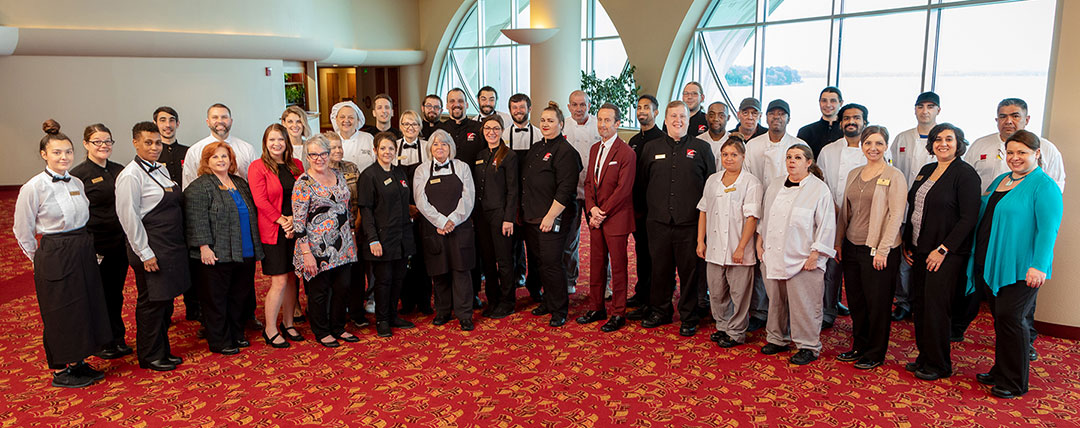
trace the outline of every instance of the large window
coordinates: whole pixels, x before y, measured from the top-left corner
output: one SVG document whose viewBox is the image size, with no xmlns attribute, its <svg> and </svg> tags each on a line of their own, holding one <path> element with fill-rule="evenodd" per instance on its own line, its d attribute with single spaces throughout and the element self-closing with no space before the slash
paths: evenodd
<svg viewBox="0 0 1080 428">
<path fill-rule="evenodd" d="M 886 125 L 894 134 L 914 126 L 913 103 L 918 92 L 935 91 L 943 98 L 939 122 L 949 121 L 964 129 L 970 140 L 997 131 L 994 122 L 996 103 L 1004 98 L 1018 97 L 1027 101 L 1033 117 L 1027 129 L 1040 133 L 1044 104 L 1056 0 L 714 0 L 702 18 L 682 65 L 671 99 L 679 99 L 686 81 L 699 81 L 704 87 L 707 102 L 725 101 L 736 106 L 742 98 L 753 96 L 765 103 L 781 97 L 790 103 L 792 112 L 789 133 L 821 117 L 816 100 L 821 88 L 833 84 L 842 90 L 845 101 L 867 105 L 871 123 Z"/>
<path fill-rule="evenodd" d="M 469 94 L 468 115 L 478 112 L 473 97 L 481 86 L 493 86 L 500 95 L 499 110 L 506 110 L 505 102 L 512 93 L 529 93 L 529 75 L 530 59 L 529 46 L 517 44 L 504 36 L 500 30 L 511 28 L 524 28 L 529 26 L 529 0 L 477 0 L 453 36 L 440 72 L 437 93 L 441 95 L 451 88 L 460 87 Z M 627 64 L 627 56 L 617 32 L 606 12 L 597 0 L 582 0 L 582 26 L 581 69 L 587 72 L 594 71 L 600 79 L 618 75 Z"/>
</svg>

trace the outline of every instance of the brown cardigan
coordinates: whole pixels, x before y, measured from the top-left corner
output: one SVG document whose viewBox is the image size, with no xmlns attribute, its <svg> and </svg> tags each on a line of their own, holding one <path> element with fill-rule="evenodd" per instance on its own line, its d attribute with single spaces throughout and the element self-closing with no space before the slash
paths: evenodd
<svg viewBox="0 0 1080 428">
<path fill-rule="evenodd" d="M 905 218 L 908 192 L 905 175 L 899 169 L 887 164 L 879 178 L 879 183 L 875 187 L 871 205 L 870 224 L 866 245 L 874 249 L 877 253 L 888 255 L 889 250 L 901 245 L 901 227 Z M 845 196 L 843 204 L 838 212 L 836 242 L 836 246 L 840 246 L 845 238 L 847 229 L 852 213 Z M 848 175 L 846 188 L 850 187 L 854 180 L 858 180 L 865 165 L 852 170 Z M 888 185 L 882 184 L 882 180 L 888 180 Z"/>
</svg>

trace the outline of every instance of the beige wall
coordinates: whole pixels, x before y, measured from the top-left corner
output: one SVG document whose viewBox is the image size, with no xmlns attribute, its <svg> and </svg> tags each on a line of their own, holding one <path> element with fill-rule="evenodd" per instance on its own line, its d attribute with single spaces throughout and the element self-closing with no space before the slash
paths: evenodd
<svg viewBox="0 0 1080 428">
<path fill-rule="evenodd" d="M 636 67 L 635 77 L 637 84 L 641 86 L 641 94 L 655 94 L 663 106 L 669 99 L 678 69 L 694 30 L 710 0 L 626 1 L 624 0 L 600 0 L 620 35 L 630 63 Z"/>
</svg>

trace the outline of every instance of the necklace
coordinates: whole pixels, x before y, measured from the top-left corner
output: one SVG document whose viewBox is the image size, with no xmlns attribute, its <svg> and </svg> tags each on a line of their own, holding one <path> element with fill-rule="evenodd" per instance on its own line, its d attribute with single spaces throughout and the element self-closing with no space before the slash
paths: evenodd
<svg viewBox="0 0 1080 428">
<path fill-rule="evenodd" d="M 1011 186 L 1027 177 L 1027 174 L 1024 175 L 1018 178 L 1014 178 L 1012 172 L 1010 172 L 1009 176 L 1006 183 L 1006 186 Z"/>
</svg>

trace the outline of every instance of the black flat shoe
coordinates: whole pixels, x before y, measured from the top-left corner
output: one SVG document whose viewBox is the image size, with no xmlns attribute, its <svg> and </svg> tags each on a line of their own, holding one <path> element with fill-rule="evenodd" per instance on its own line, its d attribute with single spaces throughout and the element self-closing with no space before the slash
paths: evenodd
<svg viewBox="0 0 1080 428">
<path fill-rule="evenodd" d="M 608 320 L 605 324 L 601 326 L 601 331 L 608 333 L 616 331 L 624 327 L 626 323 L 626 318 L 622 316 L 617 315 L 608 319 Z"/>
<path fill-rule="evenodd" d="M 557 315 L 552 315 L 552 316 L 549 322 L 549 327 L 561 327 L 565 324 L 567 320 L 565 316 Z"/>
<path fill-rule="evenodd" d="M 836 358 L 837 360 L 843 362 L 850 362 L 857 361 L 862 358 L 862 353 L 854 350 L 852 350 L 839 354 Z"/>
<path fill-rule="evenodd" d="M 445 324 L 449 322 L 452 318 L 449 314 L 444 316 L 437 316 L 433 319 L 432 323 L 436 326 L 440 326 Z"/>
<path fill-rule="evenodd" d="M 472 331 L 475 329 L 475 325 L 471 319 L 463 319 L 459 320 L 460 329 L 463 331 Z"/>
<path fill-rule="evenodd" d="M 832 329 L 834 325 L 834 321 L 823 321 L 821 327 L 822 330 Z"/>
<path fill-rule="evenodd" d="M 941 374 L 927 370 L 924 368 L 920 368 L 914 372 L 914 376 L 922 380 L 930 381 L 934 381 L 943 378 L 949 377 L 949 374 Z"/>
<path fill-rule="evenodd" d="M 392 329 L 390 323 L 385 321 L 376 323 L 376 332 L 378 337 L 392 337 Z"/>
<path fill-rule="evenodd" d="M 670 317 L 666 318 L 658 313 L 651 313 L 649 317 L 642 322 L 641 325 L 644 328 L 655 328 L 664 325 L 671 324 L 672 320 Z"/>
<path fill-rule="evenodd" d="M 251 346 L 251 343 L 245 338 L 240 338 L 242 339 L 237 339 L 235 342 L 236 346 L 240 347 L 241 348 L 246 348 Z"/>
<path fill-rule="evenodd" d="M 531 312 L 532 315 L 537 316 L 541 316 L 550 314 L 550 310 L 549 312 L 543 305 L 541 305 L 536 308 L 534 308 Z"/>
<path fill-rule="evenodd" d="M 405 329 L 411 329 L 416 327 L 415 323 L 399 318 L 395 318 L 390 321 L 390 326 L 394 328 Z"/>
<path fill-rule="evenodd" d="M 251 318 L 246 323 L 246 328 L 249 330 L 261 330 L 265 328 L 265 326 L 262 322 L 255 318 Z"/>
<path fill-rule="evenodd" d="M 357 328 L 363 328 L 367 327 L 371 325 L 367 318 L 361 315 L 360 317 L 352 320 L 353 325 Z"/>
<path fill-rule="evenodd" d="M 66 368 L 58 372 L 53 373 L 53 378 L 51 384 L 53 387 L 72 388 L 80 388 L 88 386 L 94 383 L 94 379 L 84 376 L 76 375 L 70 368 Z"/>
<path fill-rule="evenodd" d="M 212 352 L 224 355 L 234 355 L 239 353 L 240 349 L 238 347 L 232 346 L 234 347 L 228 347 L 218 350 L 211 350 L 211 353 Z"/>
<path fill-rule="evenodd" d="M 340 346 L 340 344 L 337 340 L 333 340 L 329 342 L 325 342 L 321 339 L 316 341 L 323 346 L 329 348 L 336 348 Z"/>
<path fill-rule="evenodd" d="M 170 354 L 168 354 L 164 360 L 174 365 L 180 366 L 183 362 L 183 358 Z"/>
<path fill-rule="evenodd" d="M 786 346 L 778 345 L 772 343 L 768 343 L 760 349 L 761 354 L 770 355 L 788 351 L 790 349 Z"/>
<path fill-rule="evenodd" d="M 174 370 L 178 367 L 165 360 L 157 360 L 159 361 L 145 362 L 140 362 L 139 364 L 140 368 L 146 369 L 150 369 L 156 371 L 169 371 Z"/>
<path fill-rule="evenodd" d="M 1020 397 L 1023 394 L 1016 393 L 997 386 L 994 386 L 989 392 L 996 397 L 1004 399 L 1011 399 Z"/>
<path fill-rule="evenodd" d="M 354 335 L 344 336 L 345 333 L 344 333 L 340 335 L 334 335 L 335 338 L 342 341 L 349 343 L 355 343 L 361 341 L 358 337 Z"/>
<path fill-rule="evenodd" d="M 306 316 L 302 314 L 300 315 L 294 315 L 293 320 L 294 323 L 305 323 L 306 321 Z"/>
<path fill-rule="evenodd" d="M 96 356 L 101 359 L 108 360 L 121 358 L 126 355 L 131 353 L 124 353 L 115 346 L 109 346 L 94 354 Z"/>
<path fill-rule="evenodd" d="M 588 311 L 584 315 L 577 318 L 576 321 L 579 324 L 586 324 L 605 320 L 608 318 L 606 312 L 607 311 Z"/>
<path fill-rule="evenodd" d="M 276 339 L 282 336 L 281 332 L 276 333 L 273 337 L 268 336 L 264 329 L 262 336 L 266 344 L 274 348 L 287 348 L 291 346 L 289 342 L 283 338 L 282 342 L 278 343 Z"/>
<path fill-rule="evenodd" d="M 641 298 L 637 295 L 627 298 L 625 306 L 629 308 L 636 308 L 644 306 L 646 304 L 645 299 Z"/>
<path fill-rule="evenodd" d="M 680 336 L 687 337 L 691 337 L 695 335 L 697 331 L 697 325 L 693 323 L 682 323 L 681 327 L 679 332 Z"/>
<path fill-rule="evenodd" d="M 279 326 L 279 332 L 288 340 L 296 342 L 304 341 L 305 339 L 294 326 L 284 326 L 283 324 Z"/>
<path fill-rule="evenodd" d="M 990 386 L 996 386 L 996 379 L 992 374 L 988 373 L 981 373 L 976 375 L 976 380 L 980 383 Z"/>
<path fill-rule="evenodd" d="M 514 313 L 513 307 L 501 307 L 494 310 L 489 316 L 492 319 L 500 319 L 508 317 Z"/>
</svg>

